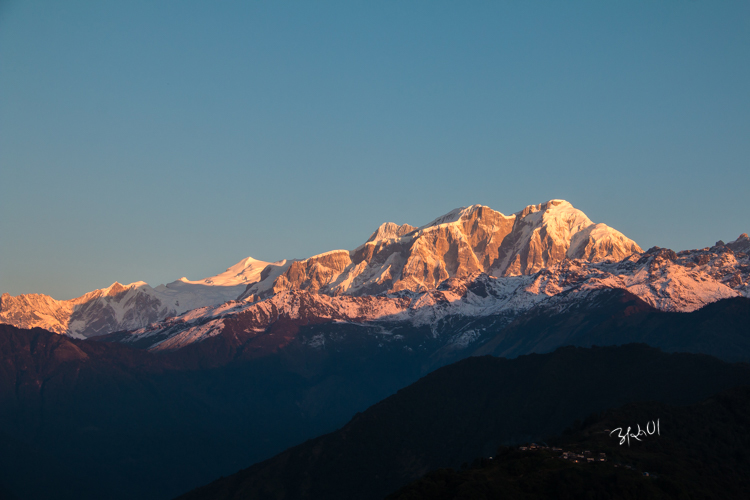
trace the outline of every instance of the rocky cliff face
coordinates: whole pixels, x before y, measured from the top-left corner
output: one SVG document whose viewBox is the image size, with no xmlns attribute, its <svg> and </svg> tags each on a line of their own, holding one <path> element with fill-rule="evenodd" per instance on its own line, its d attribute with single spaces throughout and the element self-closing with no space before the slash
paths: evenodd
<svg viewBox="0 0 750 500">
<path fill-rule="evenodd" d="M 370 242 L 388 239 L 392 239 L 400 237 L 417 230 L 419 228 L 406 224 L 400 225 L 390 222 L 388 222 L 381 225 L 371 236 L 367 241 Z"/>
<path fill-rule="evenodd" d="M 725 246 L 729 248 L 736 253 L 750 253 L 750 238 L 747 233 L 743 233 L 734 241 L 726 244 Z M 719 244 L 723 242 L 717 242 L 717 246 L 722 246 Z"/>
<path fill-rule="evenodd" d="M 31 328 L 40 327 L 61 334 L 68 333 L 67 326 L 75 305 L 69 301 L 59 301 L 42 294 L 25 294 L 14 297 L 4 292 L 0 298 L 0 323 L 10 324 L 22 328 Z"/>
<path fill-rule="evenodd" d="M 285 273 L 276 279 L 272 288 L 272 293 L 278 293 L 285 290 L 294 289 L 303 289 L 313 292 L 317 292 L 333 283 L 352 262 L 349 252 L 345 250 L 335 250 L 300 261 L 293 262 L 288 268 Z"/>
<path fill-rule="evenodd" d="M 455 210 L 420 228 L 408 225 L 384 224 L 361 246 L 350 252 L 340 250 L 319 255 L 292 264 L 272 285 L 272 293 L 293 289 L 305 290 L 333 295 L 357 295 L 404 292 L 421 292 L 431 290 L 450 278 L 464 278 L 477 272 L 485 272 L 494 276 L 510 276 L 529 275 L 569 259 L 582 259 L 589 262 L 618 261 L 634 253 L 643 252 L 638 245 L 617 231 L 603 224 L 596 224 L 565 200 L 553 200 L 546 203 L 528 206 L 524 210 L 509 216 L 480 205 Z"/>
</svg>

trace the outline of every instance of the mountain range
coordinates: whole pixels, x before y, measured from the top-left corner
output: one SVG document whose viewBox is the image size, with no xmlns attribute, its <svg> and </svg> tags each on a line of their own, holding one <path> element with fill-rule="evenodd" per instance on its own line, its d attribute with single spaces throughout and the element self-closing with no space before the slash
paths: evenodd
<svg viewBox="0 0 750 500">
<path fill-rule="evenodd" d="M 264 335 L 276 322 L 348 322 L 365 326 L 382 325 L 382 331 L 392 330 L 391 325 L 433 325 L 451 318 L 477 318 L 493 316 L 506 323 L 534 308 L 563 310 L 604 290 L 624 289 L 661 311 L 690 311 L 724 298 L 750 295 L 750 239 L 745 233 L 731 243 L 677 253 L 656 247 L 644 252 L 636 243 L 604 224 L 596 224 L 565 200 L 553 200 L 526 208 L 509 216 L 480 205 L 454 210 L 421 227 L 384 223 L 362 245 L 353 250 L 336 250 L 301 260 L 270 263 L 247 258 L 218 275 L 198 281 L 180 280 L 153 288 L 142 282 L 111 286 L 65 302 L 40 294 L 0 297 L 0 321 L 22 328 L 40 327 L 77 338 L 90 338 L 120 332 L 112 339 L 156 351 L 178 349 L 228 331 L 227 324 L 244 324 L 243 334 Z M 449 340 L 458 345 L 479 340 L 480 331 Z"/>
<path fill-rule="evenodd" d="M 679 252 L 657 247 L 645 250 L 611 227 L 594 223 L 564 200 L 552 200 L 507 216 L 480 205 L 457 209 L 421 227 L 385 223 L 355 250 L 336 250 L 301 260 L 260 261 L 247 257 L 217 276 L 191 282 L 186 278 L 153 288 L 142 282 L 112 285 L 65 302 L 40 294 L 0 296 L 0 350 L 5 363 L 0 371 L 0 446 L 5 457 L 18 456 L 19 460 L 1 462 L 0 489 L 22 498 L 130 498 L 165 499 L 270 457 L 293 445 L 339 428 L 355 415 L 437 369 L 463 359 L 488 355 L 515 358 L 533 353 L 550 353 L 562 346 L 615 346 L 639 341 L 667 352 L 707 353 L 726 362 L 750 362 L 750 256 L 750 238 L 745 234 L 729 243 Z M 677 380 L 666 392 L 682 390 Z M 573 370 L 563 362 L 556 370 Z M 606 400 L 606 405 L 633 399 Z M 568 414 L 555 422 L 567 425 Z M 627 369 L 641 369 L 637 361 Z"/>
</svg>

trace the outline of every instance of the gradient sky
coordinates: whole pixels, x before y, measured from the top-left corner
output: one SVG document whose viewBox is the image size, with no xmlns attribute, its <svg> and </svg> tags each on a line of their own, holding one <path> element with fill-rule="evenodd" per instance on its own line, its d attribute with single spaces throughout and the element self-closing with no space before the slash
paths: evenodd
<svg viewBox="0 0 750 500">
<path fill-rule="evenodd" d="M 218 273 L 247 256 L 268 260 L 305 257 L 335 248 L 355 249 L 384 221 L 421 225 L 456 207 L 480 203 L 507 214 L 553 198 L 566 199 L 593 219 L 618 229 L 645 248 L 656 245 L 677 250 L 702 247 L 749 232 L 750 144 L 750 2 L 735 2 L 442 2 L 378 1 L 364 2 L 0 1 L 0 293 L 46 293 L 63 300 L 118 282 L 143 280 L 154 286 L 181 278 L 199 279 Z"/>
</svg>

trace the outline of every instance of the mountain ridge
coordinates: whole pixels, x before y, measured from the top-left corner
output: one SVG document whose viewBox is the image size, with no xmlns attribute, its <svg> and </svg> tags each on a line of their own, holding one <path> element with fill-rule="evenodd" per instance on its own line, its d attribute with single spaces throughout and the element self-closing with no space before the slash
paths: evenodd
<svg viewBox="0 0 750 500">
<path fill-rule="evenodd" d="M 317 322 L 342 322 L 388 329 L 403 324 L 419 327 L 447 322 L 468 324 L 485 319 L 497 322 L 493 328 L 502 328 L 524 314 L 553 315 L 592 301 L 612 290 L 623 290 L 661 311 L 690 312 L 722 299 L 749 296 L 750 259 L 747 254 L 736 254 L 724 246 L 678 253 L 654 247 L 645 253 L 616 262 L 589 263 L 581 260 L 571 260 L 528 276 L 494 277 L 480 271 L 467 277 L 445 280 L 437 289 L 420 293 L 406 292 L 376 295 L 331 295 L 303 289 L 288 289 L 260 299 L 254 298 L 228 302 L 216 307 L 194 310 L 161 323 L 155 323 L 119 336 L 118 341 L 143 345 L 155 350 L 181 348 L 222 333 L 226 323 L 236 318 L 245 326 L 243 332 L 258 337 L 269 335 L 274 323 L 282 316 L 294 321 L 315 317 Z M 482 330 L 474 330 L 475 340 L 483 338 Z M 297 307 L 304 302 L 305 309 Z"/>
<path fill-rule="evenodd" d="M 525 208 L 508 216 L 481 205 L 457 208 L 420 227 L 389 222 L 379 226 L 363 244 L 352 250 L 333 250 L 304 259 L 266 262 L 247 257 L 216 276 L 191 282 L 185 278 L 153 288 L 142 281 L 123 286 L 117 283 L 66 302 L 35 293 L 13 297 L 4 293 L 0 299 L 0 321 L 23 328 L 41 327 L 78 338 L 105 335 L 121 331 L 136 332 L 136 336 L 170 327 L 176 322 L 197 322 L 206 335 L 195 333 L 196 342 L 217 330 L 201 326 L 222 317 L 240 312 L 271 299 L 280 307 L 279 297 L 294 297 L 287 292 L 297 290 L 333 298 L 334 309 L 347 309 L 352 302 L 344 297 L 374 297 L 375 309 L 386 311 L 401 298 L 409 298 L 410 304 L 386 315 L 396 319 L 406 315 L 418 324 L 450 314 L 486 315 L 504 307 L 509 314 L 518 314 L 549 299 L 562 300 L 562 292 L 587 295 L 594 289 L 624 288 L 659 309 L 690 311 L 722 298 L 749 295 L 750 262 L 743 250 L 750 245 L 746 234 L 725 245 L 677 253 L 656 247 L 644 252 L 636 243 L 605 224 L 596 224 L 565 200 L 552 200 Z M 465 293 L 476 285 L 491 290 L 490 296 L 476 298 Z M 366 314 L 351 317 L 346 314 L 340 320 L 370 321 L 383 318 Z"/>
</svg>

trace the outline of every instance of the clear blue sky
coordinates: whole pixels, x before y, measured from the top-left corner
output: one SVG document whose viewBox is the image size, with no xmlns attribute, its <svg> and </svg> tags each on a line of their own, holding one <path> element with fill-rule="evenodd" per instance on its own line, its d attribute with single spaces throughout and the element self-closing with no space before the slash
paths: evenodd
<svg viewBox="0 0 750 500">
<path fill-rule="evenodd" d="M 353 2 L 24 1 L 0 0 L 0 293 L 46 293 L 64 300 L 113 283 L 143 280 L 154 286 L 185 276 L 194 280 L 215 274 L 249 255 L 264 260 L 301 258 L 332 249 L 357 247 L 383 221 L 421 225 L 456 207 L 479 203 L 508 214 L 553 198 L 565 198 L 595 221 L 617 228 L 645 248 L 656 245 L 677 250 L 707 246 L 750 231 L 750 2 L 677 2 L 435 2 L 385 1 Z"/>
</svg>

